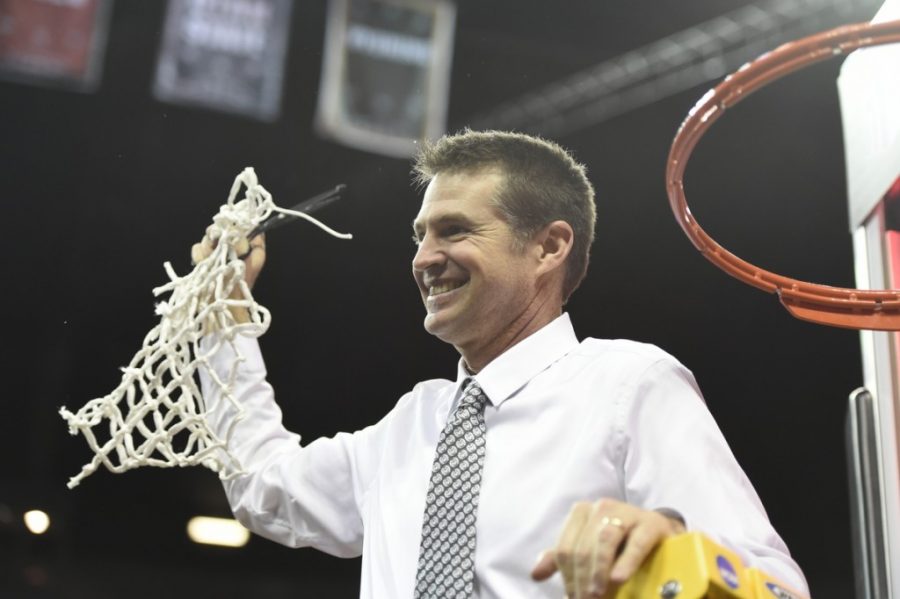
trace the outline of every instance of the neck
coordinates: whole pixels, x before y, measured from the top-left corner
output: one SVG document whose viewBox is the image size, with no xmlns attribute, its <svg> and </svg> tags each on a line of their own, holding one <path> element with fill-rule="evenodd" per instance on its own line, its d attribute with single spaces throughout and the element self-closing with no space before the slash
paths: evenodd
<svg viewBox="0 0 900 599">
<path fill-rule="evenodd" d="M 472 374 L 476 374 L 498 357 L 515 345 L 539 330 L 560 316 L 562 312 L 561 303 L 547 302 L 524 312 L 507 325 L 498 336 L 479 344 L 473 343 L 455 346 L 462 357 L 467 368 Z"/>
</svg>

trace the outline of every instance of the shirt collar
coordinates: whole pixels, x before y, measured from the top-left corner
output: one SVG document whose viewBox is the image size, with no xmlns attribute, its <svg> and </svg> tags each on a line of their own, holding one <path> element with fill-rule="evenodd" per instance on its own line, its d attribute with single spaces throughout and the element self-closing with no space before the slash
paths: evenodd
<svg viewBox="0 0 900 599">
<path fill-rule="evenodd" d="M 491 362 L 476 375 L 471 375 L 466 369 L 463 358 L 459 360 L 456 387 L 457 398 L 462 389 L 467 378 L 474 378 L 486 395 L 493 406 L 497 407 L 512 396 L 533 378 L 552 364 L 579 345 L 568 314 L 564 313 L 531 335 L 510 348 Z"/>
</svg>

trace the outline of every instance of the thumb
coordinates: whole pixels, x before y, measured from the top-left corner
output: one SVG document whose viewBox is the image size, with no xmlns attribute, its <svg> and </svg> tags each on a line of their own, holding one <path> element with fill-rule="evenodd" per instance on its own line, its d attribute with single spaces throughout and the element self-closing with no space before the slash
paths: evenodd
<svg viewBox="0 0 900 599">
<path fill-rule="evenodd" d="M 540 554 L 531 572 L 532 579 L 536 581 L 542 581 L 551 577 L 558 569 L 558 567 L 555 560 L 556 552 L 552 550 L 547 550 Z"/>
</svg>

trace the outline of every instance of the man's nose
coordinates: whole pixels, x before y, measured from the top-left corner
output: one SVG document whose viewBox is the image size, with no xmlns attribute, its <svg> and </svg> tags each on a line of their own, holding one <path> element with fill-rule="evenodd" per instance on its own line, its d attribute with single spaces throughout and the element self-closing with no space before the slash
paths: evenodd
<svg viewBox="0 0 900 599">
<path fill-rule="evenodd" d="M 420 241 L 412 263 L 412 267 L 415 272 L 422 272 L 436 265 L 442 264 L 445 260 L 444 253 L 431 235 L 426 234 Z"/>
</svg>

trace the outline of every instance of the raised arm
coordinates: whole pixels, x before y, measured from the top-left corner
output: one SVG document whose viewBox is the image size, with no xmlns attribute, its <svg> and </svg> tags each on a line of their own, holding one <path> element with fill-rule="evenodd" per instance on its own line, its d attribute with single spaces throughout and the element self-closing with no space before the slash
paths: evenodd
<svg viewBox="0 0 900 599">
<path fill-rule="evenodd" d="M 272 540 L 292 547 L 311 546 L 338 556 L 359 556 L 362 546 L 362 526 L 359 510 L 361 497 L 378 452 L 374 427 L 352 434 L 343 433 L 331 438 L 320 438 L 302 448 L 300 436 L 283 427 L 281 410 L 275 400 L 257 340 L 236 334 L 231 344 L 223 343 L 209 359 L 210 370 L 199 369 L 208 425 L 220 439 L 230 436 L 228 448 L 245 473 L 224 482 L 224 488 L 234 515 L 250 530 Z M 260 236 L 235 248 L 246 264 L 245 278 L 249 287 L 254 284 L 265 262 L 264 239 Z M 210 255 L 217 242 L 207 234 L 191 251 L 193 261 L 198 262 Z M 230 306 L 231 313 L 238 322 L 248 322 L 250 317 L 245 308 Z M 208 352 L 217 345 L 217 333 L 213 332 L 202 343 L 201 351 Z M 212 376 L 221 381 L 230 381 L 227 398 Z M 234 377 L 230 371 L 237 364 Z M 314 401 L 307 397 L 300 401 Z"/>
</svg>

